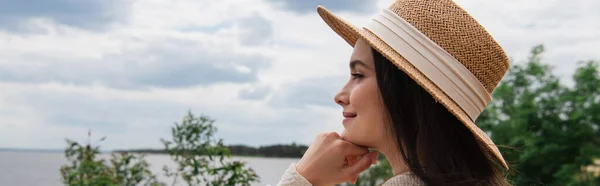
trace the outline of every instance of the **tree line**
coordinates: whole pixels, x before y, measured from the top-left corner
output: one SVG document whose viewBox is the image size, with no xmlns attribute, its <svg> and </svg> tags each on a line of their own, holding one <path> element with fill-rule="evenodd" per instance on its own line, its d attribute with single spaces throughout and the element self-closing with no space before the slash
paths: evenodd
<svg viewBox="0 0 600 186">
<path fill-rule="evenodd" d="M 301 158 L 304 153 L 309 147 L 306 145 L 299 145 L 295 143 L 290 144 L 283 144 L 267 145 L 258 147 L 258 148 L 250 146 L 244 145 L 227 145 L 223 146 L 230 150 L 231 155 L 236 156 L 244 156 L 267 157 L 292 158 Z M 119 153 L 124 152 L 133 153 L 156 154 L 169 154 L 165 149 L 133 149 L 131 150 L 116 150 L 112 152 Z"/>
</svg>

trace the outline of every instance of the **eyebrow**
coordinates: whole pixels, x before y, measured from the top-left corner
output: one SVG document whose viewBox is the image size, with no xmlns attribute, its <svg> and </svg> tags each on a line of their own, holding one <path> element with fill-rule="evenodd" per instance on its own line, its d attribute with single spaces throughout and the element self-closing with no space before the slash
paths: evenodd
<svg viewBox="0 0 600 186">
<path fill-rule="evenodd" d="M 359 60 L 352 60 L 349 65 L 351 69 L 353 69 L 358 65 L 362 66 L 368 69 L 370 69 L 363 61 Z"/>
</svg>

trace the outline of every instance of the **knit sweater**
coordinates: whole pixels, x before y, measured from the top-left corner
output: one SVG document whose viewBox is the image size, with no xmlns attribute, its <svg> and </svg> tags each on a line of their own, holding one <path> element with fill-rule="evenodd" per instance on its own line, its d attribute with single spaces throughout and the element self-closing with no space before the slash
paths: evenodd
<svg viewBox="0 0 600 186">
<path fill-rule="evenodd" d="M 425 184 L 420 178 L 410 172 L 406 172 L 395 176 L 385 181 L 381 186 L 424 186 Z M 291 164 L 285 172 L 277 186 L 312 186 L 312 184 L 296 171 L 295 164 Z"/>
</svg>

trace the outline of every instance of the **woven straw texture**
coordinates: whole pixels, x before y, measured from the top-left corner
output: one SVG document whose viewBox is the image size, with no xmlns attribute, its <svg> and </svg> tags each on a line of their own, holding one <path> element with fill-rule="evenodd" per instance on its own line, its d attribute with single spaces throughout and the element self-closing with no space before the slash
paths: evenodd
<svg viewBox="0 0 600 186">
<path fill-rule="evenodd" d="M 451 0 L 396 0 L 389 8 L 439 45 L 464 65 L 467 69 L 471 71 L 486 89 L 491 94 L 509 68 L 509 60 L 502 48 L 482 26 L 464 10 Z M 340 18 L 323 7 L 319 6 L 317 10 L 319 14 L 328 25 L 349 44 L 353 46 L 358 39 L 362 38 L 400 69 L 412 78 L 452 113 L 474 133 L 481 147 L 507 170 L 508 166 L 494 142 L 486 135 L 450 97 L 409 62 L 373 33 L 365 29 L 360 29 Z"/>
</svg>

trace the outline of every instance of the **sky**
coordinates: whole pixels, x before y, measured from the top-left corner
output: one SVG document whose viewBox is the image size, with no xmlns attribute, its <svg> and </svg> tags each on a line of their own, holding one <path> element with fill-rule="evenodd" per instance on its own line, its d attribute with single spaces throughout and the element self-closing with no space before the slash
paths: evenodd
<svg viewBox="0 0 600 186">
<path fill-rule="evenodd" d="M 349 78 L 348 62 L 352 49 L 323 22 L 316 12 L 316 5 L 322 5 L 356 25 L 361 27 L 379 10 L 388 6 L 393 0 L 322 0 L 236 0 L 220 1 L 198 0 L 24 0 L 18 1 L 0 0 L 0 148 L 26 148 L 61 149 L 66 146 L 65 138 L 85 142 L 88 130 L 92 132 L 92 140 L 106 135 L 107 140 L 101 143 L 102 149 L 161 148 L 160 138 L 170 138 L 170 128 L 188 112 L 213 118 L 218 129 L 215 137 L 224 139 L 225 144 L 244 144 L 254 146 L 294 142 L 308 145 L 319 132 L 343 131 L 341 108 L 333 102 L 333 97 Z M 547 48 L 542 61 L 555 67 L 554 71 L 567 85 L 578 61 L 600 59 L 600 21 L 600 1 L 594 0 L 559 1 L 555 0 L 455 0 L 487 29 L 506 51 L 515 64 L 524 63 L 532 47 L 541 43 Z"/>
</svg>

